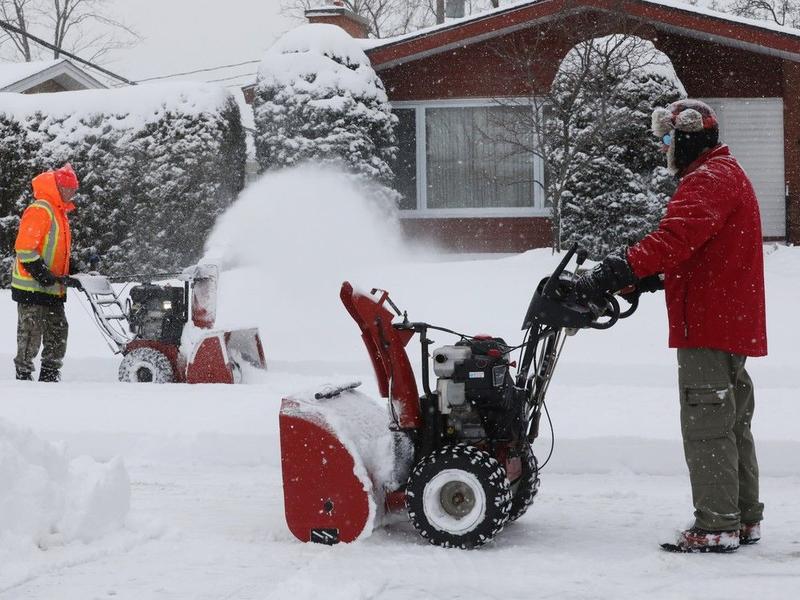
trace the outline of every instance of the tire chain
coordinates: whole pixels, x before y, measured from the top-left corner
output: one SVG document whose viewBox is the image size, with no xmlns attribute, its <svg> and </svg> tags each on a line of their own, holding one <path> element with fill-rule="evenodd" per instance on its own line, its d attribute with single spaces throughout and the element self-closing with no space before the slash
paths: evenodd
<svg viewBox="0 0 800 600">
<path fill-rule="evenodd" d="M 415 477 L 419 477 L 426 466 L 437 463 L 437 459 L 448 457 L 452 458 L 467 457 L 472 465 L 481 464 L 491 470 L 488 479 L 492 486 L 501 488 L 502 492 L 495 497 L 494 506 L 499 508 L 501 514 L 499 518 L 495 518 L 494 526 L 488 535 L 480 535 L 473 545 L 463 544 L 454 544 L 447 541 L 440 543 L 431 537 L 431 533 L 426 529 L 419 529 L 414 519 L 416 515 L 409 507 L 409 517 L 421 536 L 426 539 L 432 544 L 447 548 L 473 549 L 481 546 L 493 540 L 504 528 L 509 521 L 513 496 L 505 469 L 496 459 L 486 452 L 466 444 L 457 444 L 451 446 L 447 446 L 421 460 L 414 468 L 409 478 L 409 484 Z M 407 488 L 407 496 L 414 497 L 414 492 Z"/>
</svg>

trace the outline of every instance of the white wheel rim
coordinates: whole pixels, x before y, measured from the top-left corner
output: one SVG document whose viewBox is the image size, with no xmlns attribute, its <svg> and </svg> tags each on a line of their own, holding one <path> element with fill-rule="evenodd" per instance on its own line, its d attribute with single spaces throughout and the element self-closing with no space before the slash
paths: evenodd
<svg viewBox="0 0 800 600">
<path fill-rule="evenodd" d="M 423 492 L 423 509 L 428 522 L 437 530 L 457 535 L 468 533 L 474 529 L 484 520 L 486 511 L 486 495 L 482 485 L 476 476 L 466 471 L 458 469 L 446 469 L 434 476 L 426 485 Z"/>
</svg>

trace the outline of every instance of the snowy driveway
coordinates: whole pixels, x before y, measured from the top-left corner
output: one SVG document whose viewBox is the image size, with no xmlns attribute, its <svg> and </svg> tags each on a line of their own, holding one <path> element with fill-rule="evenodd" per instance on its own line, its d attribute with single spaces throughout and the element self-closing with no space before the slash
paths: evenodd
<svg viewBox="0 0 800 600">
<path fill-rule="evenodd" d="M 767 259 L 771 355 L 750 365 L 758 396 L 755 422 L 767 518 L 763 543 L 729 556 L 664 555 L 656 546 L 691 519 L 688 479 L 683 463 L 675 395 L 674 355 L 664 348 L 665 328 L 662 301 L 647 297 L 637 318 L 607 332 L 595 332 L 570 338 L 548 397 L 556 432 L 555 456 L 543 475 L 542 491 L 533 509 L 486 548 L 468 553 L 427 546 L 403 520 L 380 530 L 361 543 L 331 547 L 301 544 L 290 536 L 283 519 L 277 432 L 277 410 L 281 396 L 334 380 L 363 378 L 366 392 L 374 394 L 375 385 L 353 324 L 338 316 L 335 291 L 319 315 L 311 313 L 301 329 L 264 315 L 257 319 L 265 339 L 271 370 L 248 386 L 144 386 L 115 383 L 116 360 L 105 352 L 78 303 L 69 303 L 73 344 L 60 387 L 13 382 L 10 364 L 15 316 L 7 293 L 0 294 L 0 417 L 52 441 L 64 441 L 71 455 L 88 454 L 102 461 L 121 454 L 132 481 L 131 511 L 126 528 L 100 540 L 29 551 L 0 566 L 0 600 L 177 599 L 477 599 L 734 598 L 785 599 L 795 597 L 800 583 L 800 512 L 796 509 L 800 482 L 800 375 L 794 316 L 800 280 L 800 252 L 786 248 Z M 399 269 L 387 273 L 385 283 L 413 316 L 463 329 L 489 329 L 513 340 L 531 283 L 526 274 L 546 272 L 553 262 L 548 254 L 537 252 L 507 259 L 420 264 L 411 272 Z M 489 290 L 474 289 L 455 307 L 444 294 L 427 297 L 433 281 L 458 294 L 461 279 L 489 280 L 500 272 L 510 282 L 508 307 Z M 545 428 L 536 453 L 545 455 L 550 441 Z M 298 348 L 298 339 L 323 329 L 327 332 Z"/>
</svg>

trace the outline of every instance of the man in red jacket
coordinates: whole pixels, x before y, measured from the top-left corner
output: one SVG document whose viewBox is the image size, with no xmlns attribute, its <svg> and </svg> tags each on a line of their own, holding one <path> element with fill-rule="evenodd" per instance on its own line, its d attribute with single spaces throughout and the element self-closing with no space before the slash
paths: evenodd
<svg viewBox="0 0 800 600">
<path fill-rule="evenodd" d="M 689 472 L 695 509 L 695 525 L 679 534 L 677 543 L 661 545 L 666 550 L 689 552 L 730 552 L 759 540 L 764 505 L 759 501 L 758 466 L 750 427 L 754 409 L 753 384 L 745 369 L 746 357 L 767 355 L 762 236 L 758 203 L 750 181 L 726 145 L 718 143 L 718 122 L 713 109 L 698 100 L 683 100 L 653 112 L 653 133 L 662 138 L 670 170 L 680 178 L 678 188 L 668 204 L 666 213 L 656 230 L 623 253 L 610 255 L 591 271 L 581 276 L 576 284 L 579 294 L 590 298 L 604 291 L 617 291 L 634 284 L 642 291 L 654 291 L 663 281 L 668 313 L 670 347 L 677 348 L 683 443 Z"/>
</svg>

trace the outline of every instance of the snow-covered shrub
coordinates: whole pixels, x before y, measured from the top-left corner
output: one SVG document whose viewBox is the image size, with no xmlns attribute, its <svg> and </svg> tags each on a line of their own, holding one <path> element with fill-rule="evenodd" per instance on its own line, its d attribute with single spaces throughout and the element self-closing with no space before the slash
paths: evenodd
<svg viewBox="0 0 800 600">
<path fill-rule="evenodd" d="M 94 254 L 101 256 L 101 270 L 115 274 L 153 272 L 178 269 L 199 258 L 206 236 L 218 215 L 231 203 L 244 185 L 245 139 L 238 106 L 232 96 L 220 87 L 191 84 L 165 84 L 112 90 L 73 92 L 30 96 L 3 94 L 0 105 L 0 164 L 3 168 L 2 221 L 5 225 L 1 260 L 9 263 L 19 213 L 30 200 L 30 179 L 36 172 L 71 162 L 82 182 L 72 223 L 74 261 L 84 263 Z M 18 167 L 5 171 L 22 141 L 31 146 L 30 156 L 16 159 Z"/>
<path fill-rule="evenodd" d="M 552 95 L 552 117 L 546 125 L 549 165 L 564 177 L 559 190 L 561 243 L 564 248 L 575 242 L 589 251 L 592 258 L 598 259 L 616 249 L 639 240 L 657 226 L 676 183 L 666 169 L 664 156 L 660 151 L 660 143 L 649 131 L 651 111 L 656 107 L 663 106 L 682 97 L 682 91 L 666 60 L 649 43 L 641 40 L 621 43 L 617 40 L 605 38 L 580 44 L 564 61 L 553 83 Z"/>
<path fill-rule="evenodd" d="M 0 287 L 5 287 L 10 283 L 14 242 L 22 209 L 20 198 L 28 187 L 34 169 L 33 160 L 36 149 L 27 132 L 18 121 L 0 112 Z"/>
<path fill-rule="evenodd" d="M 333 25 L 309 24 L 297 28 L 284 35 L 267 53 L 260 66 L 254 104 L 256 131 L 255 141 L 258 161 L 262 171 L 290 166 L 309 159 L 316 162 L 343 161 L 354 172 L 386 184 L 392 183 L 393 175 L 391 165 L 396 153 L 395 125 L 397 118 L 392 114 L 384 87 L 361 48 L 345 31 Z"/>
</svg>

